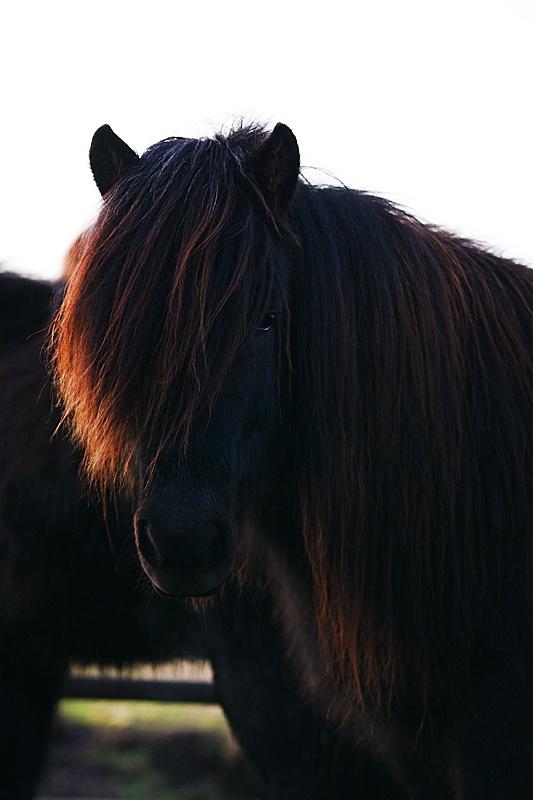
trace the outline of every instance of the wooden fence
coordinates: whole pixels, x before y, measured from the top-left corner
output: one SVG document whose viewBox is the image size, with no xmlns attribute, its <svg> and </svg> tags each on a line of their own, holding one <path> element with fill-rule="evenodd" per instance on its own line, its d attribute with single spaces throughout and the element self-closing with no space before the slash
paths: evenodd
<svg viewBox="0 0 533 800">
<path fill-rule="evenodd" d="M 218 702 L 214 685 L 210 682 L 196 681 L 151 680 L 116 677 L 99 677 L 74 675 L 69 677 L 62 693 L 62 697 L 119 700 L 143 700 L 159 702 L 173 702 L 214 704 Z"/>
</svg>

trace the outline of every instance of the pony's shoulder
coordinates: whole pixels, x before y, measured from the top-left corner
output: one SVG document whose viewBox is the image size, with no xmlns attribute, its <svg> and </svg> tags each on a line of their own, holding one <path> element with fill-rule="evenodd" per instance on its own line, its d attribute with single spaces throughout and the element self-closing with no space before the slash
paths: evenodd
<svg viewBox="0 0 533 800">
<path fill-rule="evenodd" d="M 21 337 L 27 337 L 47 327 L 50 321 L 54 294 L 53 285 L 49 282 L 28 278 L 17 274 L 0 271 L 0 344 L 5 345 L 15 340 L 19 342 Z"/>
</svg>

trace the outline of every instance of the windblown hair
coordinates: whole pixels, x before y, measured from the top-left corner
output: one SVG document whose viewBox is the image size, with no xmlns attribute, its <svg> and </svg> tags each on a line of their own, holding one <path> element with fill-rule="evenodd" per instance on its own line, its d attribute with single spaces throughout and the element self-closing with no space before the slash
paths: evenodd
<svg viewBox="0 0 533 800">
<path fill-rule="evenodd" d="M 277 269 L 282 232 L 251 177 L 246 174 L 246 148 L 265 139 L 261 129 L 247 128 L 226 137 L 200 140 L 169 139 L 152 146 L 144 155 L 135 171 L 123 180 L 108 197 L 95 224 L 75 244 L 76 265 L 69 264 L 71 279 L 55 328 L 53 348 L 62 399 L 76 437 L 85 447 L 85 466 L 89 477 L 105 484 L 124 480 L 138 443 L 153 450 L 154 459 L 168 441 L 160 441 L 163 428 L 169 441 L 182 434 L 185 446 L 192 421 L 215 401 L 231 364 L 268 309 L 268 301 L 276 289 L 285 303 Z"/>
<path fill-rule="evenodd" d="M 296 437 L 301 518 L 313 582 L 319 633 L 331 675 L 362 701 L 390 705 L 396 695 L 446 691 L 456 664 L 471 664 L 481 642 L 523 643 L 533 611 L 533 468 L 533 272 L 414 219 L 384 200 L 344 189 L 303 187 L 296 198 L 293 223 L 302 242 L 302 261 L 307 268 L 294 289 L 293 367 L 302 379 L 296 401 L 300 423 Z"/>
<path fill-rule="evenodd" d="M 316 187 L 300 181 L 285 229 L 247 171 L 247 158 L 263 135 L 259 130 L 238 130 L 225 139 L 165 142 L 154 146 L 109 196 L 85 242 L 53 336 L 60 392 L 78 438 L 84 443 L 90 475 L 115 479 L 126 471 L 139 441 L 148 441 L 157 453 L 170 431 L 186 433 L 198 412 L 214 403 L 231 363 L 264 312 L 274 285 L 281 291 L 280 246 L 289 238 L 291 259 L 288 293 L 295 507 L 312 577 L 317 630 L 327 672 L 354 700 L 390 706 L 397 696 L 414 692 L 423 701 L 429 691 L 447 692 L 455 663 L 474 665 L 483 644 L 525 643 L 533 605 L 532 470 L 533 371 L 532 340 L 533 283 L 531 270 L 420 222 L 384 200 L 344 188 Z"/>
</svg>

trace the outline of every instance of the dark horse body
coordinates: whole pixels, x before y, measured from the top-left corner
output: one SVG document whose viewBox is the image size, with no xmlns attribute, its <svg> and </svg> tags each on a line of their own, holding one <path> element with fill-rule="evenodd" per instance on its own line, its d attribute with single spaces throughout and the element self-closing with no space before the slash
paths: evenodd
<svg viewBox="0 0 533 800">
<path fill-rule="evenodd" d="M 54 336 L 59 388 L 75 433 L 84 446 L 88 475 L 105 485 L 127 483 L 136 498 L 135 531 L 141 562 L 157 590 L 166 595 L 208 594 L 216 590 L 232 567 L 250 575 L 266 571 L 284 628 L 288 648 L 308 694 L 355 738 L 366 738 L 395 771 L 412 798 L 423 800 L 525 800 L 533 797 L 533 541 L 532 537 L 533 283 L 531 270 L 420 222 L 380 199 L 347 189 L 311 186 L 300 180 L 298 146 L 290 130 L 279 124 L 270 135 L 251 127 L 209 140 L 170 139 L 153 146 L 140 158 L 106 126 L 96 133 L 91 150 L 92 171 L 104 198 L 101 214 L 83 243 Z"/>
<path fill-rule="evenodd" d="M 58 411 L 52 407 L 43 349 L 50 320 L 53 292 L 49 284 L 0 273 L 0 793 L 2 800 L 25 800 L 33 796 L 43 763 L 52 715 L 70 662 L 118 666 L 141 662 L 158 663 L 178 658 L 211 660 L 218 695 L 234 732 L 265 785 L 268 798 L 310 798 L 387 797 L 386 784 L 365 755 L 344 744 L 300 701 L 271 616 L 268 596 L 229 588 L 223 600 L 199 615 L 179 604 L 154 596 L 140 568 L 132 537 L 132 520 L 128 508 L 109 506 L 105 524 L 101 505 L 85 497 L 78 474 L 79 458 L 68 441 L 56 434 Z M 351 774 L 355 757 L 359 766 L 356 782 Z"/>
</svg>

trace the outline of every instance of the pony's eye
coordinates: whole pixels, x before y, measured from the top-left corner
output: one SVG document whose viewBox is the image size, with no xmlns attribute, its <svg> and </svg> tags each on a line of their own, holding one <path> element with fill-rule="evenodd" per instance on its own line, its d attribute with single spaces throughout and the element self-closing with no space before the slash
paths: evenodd
<svg viewBox="0 0 533 800">
<path fill-rule="evenodd" d="M 273 327 L 277 314 L 276 310 L 270 310 L 264 317 L 259 325 L 257 329 L 258 334 L 266 333 Z"/>
</svg>

